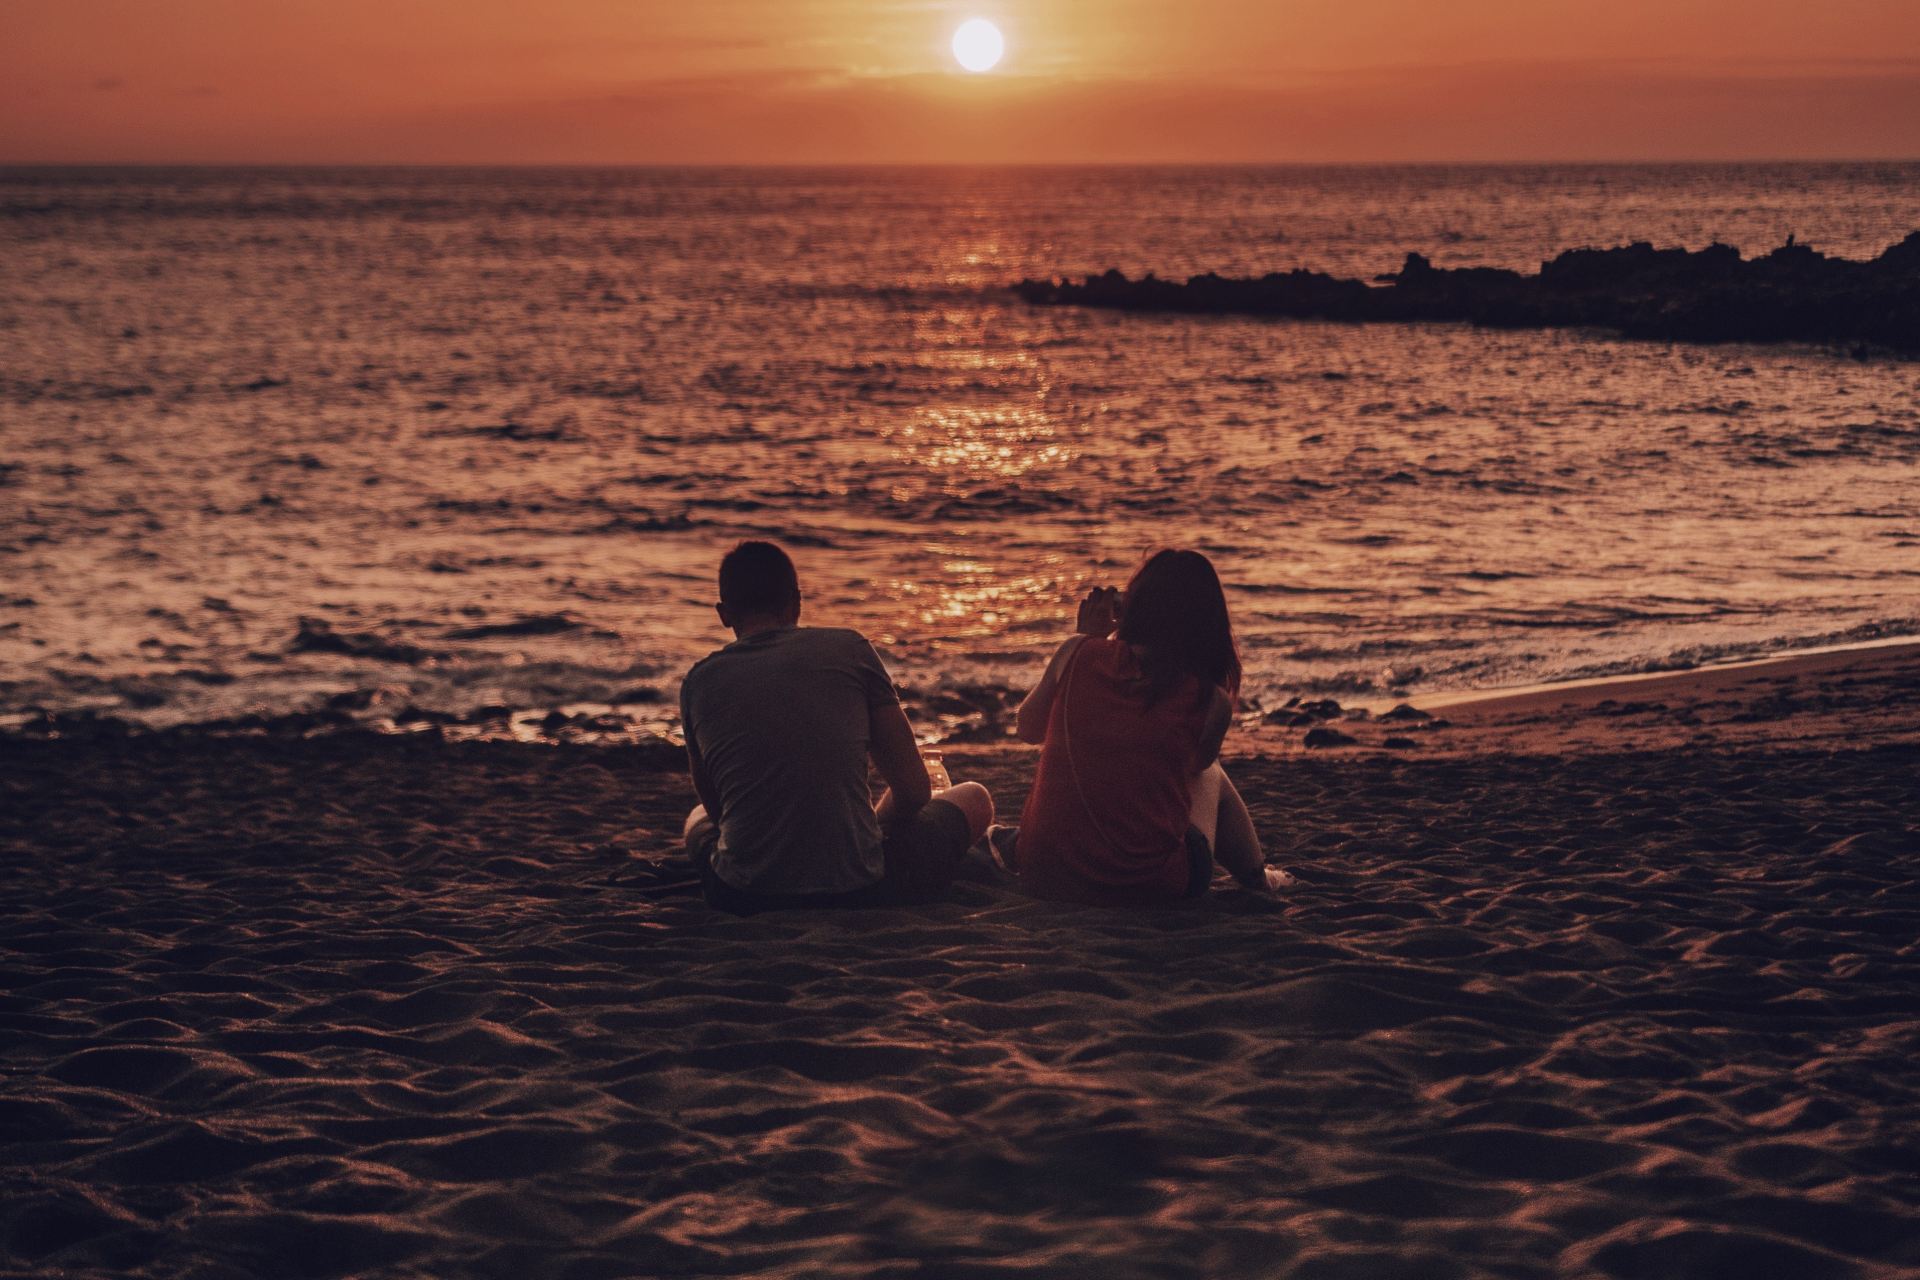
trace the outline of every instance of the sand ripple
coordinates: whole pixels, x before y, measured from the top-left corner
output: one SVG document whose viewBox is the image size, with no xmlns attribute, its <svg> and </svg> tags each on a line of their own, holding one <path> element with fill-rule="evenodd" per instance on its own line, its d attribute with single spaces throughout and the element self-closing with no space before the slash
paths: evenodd
<svg viewBox="0 0 1920 1280">
<path fill-rule="evenodd" d="M 1915 751 L 1272 762 L 1242 771 L 1263 827 L 1304 883 L 1281 905 L 1221 892 L 1200 909 L 1133 915 L 1033 903 L 981 882 L 926 910 L 734 920 L 708 913 L 664 854 L 685 784 L 638 753 L 357 738 L 303 742 L 0 742 L 0 1269 L 93 1276 L 422 1274 L 563 1277 L 693 1274 L 1217 1276 L 1905 1276 L 1920 1268 L 1920 1014 L 1920 842 L 1911 805 Z M 955 764 L 1017 798 L 1026 761 L 1009 753 Z"/>
</svg>

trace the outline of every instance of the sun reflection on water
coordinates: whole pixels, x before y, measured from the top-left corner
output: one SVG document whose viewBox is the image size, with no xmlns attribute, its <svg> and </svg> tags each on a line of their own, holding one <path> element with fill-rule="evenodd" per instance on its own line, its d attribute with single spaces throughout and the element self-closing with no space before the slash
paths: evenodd
<svg viewBox="0 0 1920 1280">
<path fill-rule="evenodd" d="M 892 577 L 873 584 L 897 602 L 904 641 L 925 643 L 931 650 L 1058 627 L 1063 557 L 1046 554 L 1019 566 L 958 557 L 953 548 L 930 546 L 923 548 L 928 555 L 946 557 L 935 562 L 933 573 L 923 578 Z"/>
<path fill-rule="evenodd" d="M 989 408 L 929 408 L 921 411 L 911 420 L 883 434 L 900 460 L 938 475 L 941 489 L 958 496 L 983 482 L 1017 481 L 1039 471 L 1058 469 L 1073 461 L 1077 451 L 1059 439 L 1058 429 L 1042 410 L 1013 406 Z"/>
</svg>

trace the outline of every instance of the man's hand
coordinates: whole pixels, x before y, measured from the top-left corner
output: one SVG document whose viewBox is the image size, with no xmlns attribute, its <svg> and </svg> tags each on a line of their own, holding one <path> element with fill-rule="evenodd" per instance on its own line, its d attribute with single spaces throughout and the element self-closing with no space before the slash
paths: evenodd
<svg viewBox="0 0 1920 1280">
<path fill-rule="evenodd" d="M 1079 605 L 1076 629 L 1078 633 L 1097 638 L 1105 638 L 1113 633 L 1119 622 L 1120 592 L 1115 587 L 1092 587 Z"/>
</svg>

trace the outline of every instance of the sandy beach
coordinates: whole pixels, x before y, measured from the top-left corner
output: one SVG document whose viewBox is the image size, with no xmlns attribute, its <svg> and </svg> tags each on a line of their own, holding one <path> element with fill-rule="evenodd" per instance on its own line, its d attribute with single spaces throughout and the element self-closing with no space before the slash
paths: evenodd
<svg viewBox="0 0 1920 1280">
<path fill-rule="evenodd" d="M 705 909 L 671 854 L 690 791 L 671 751 L 347 735 L 294 739 L 170 735 L 0 742 L 0 1271 L 70 1276 L 818 1275 L 1887 1277 L 1920 1275 L 1920 1016 L 1919 670 L 1911 650 L 1882 649 L 1437 708 L 1431 721 L 1340 720 L 1356 745 L 1307 750 L 1300 727 L 1263 723 L 1229 744 L 1270 853 L 1301 881 L 1277 902 L 1222 888 L 1195 908 L 1136 914 L 1036 903 L 982 878 L 926 909 L 730 918 Z M 1018 808 L 1032 757 L 1016 747 L 950 749 L 949 766 Z"/>
</svg>

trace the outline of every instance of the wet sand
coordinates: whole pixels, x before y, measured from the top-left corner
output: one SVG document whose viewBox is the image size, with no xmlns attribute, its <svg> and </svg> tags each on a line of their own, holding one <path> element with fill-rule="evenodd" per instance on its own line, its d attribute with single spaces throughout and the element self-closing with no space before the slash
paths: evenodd
<svg viewBox="0 0 1920 1280">
<path fill-rule="evenodd" d="M 1034 903 L 983 880 L 926 909 L 732 919 L 705 910 L 669 855 L 689 788 L 665 752 L 374 736 L 0 742 L 0 1270 L 77 1276 L 620 1275 L 691 1274 L 1221 1276 L 1904 1276 L 1920 1270 L 1920 954 L 1920 732 L 1910 658 L 1880 651 L 1807 667 L 1698 674 L 1664 687 L 1444 708 L 1417 748 L 1308 750 L 1270 725 L 1235 768 L 1274 854 L 1302 883 L 1280 902 L 1222 889 L 1195 908 L 1134 914 Z M 1018 805 L 1032 756 L 1012 748 L 951 749 L 948 764 Z"/>
</svg>

